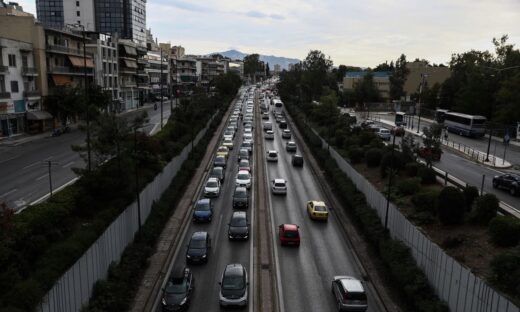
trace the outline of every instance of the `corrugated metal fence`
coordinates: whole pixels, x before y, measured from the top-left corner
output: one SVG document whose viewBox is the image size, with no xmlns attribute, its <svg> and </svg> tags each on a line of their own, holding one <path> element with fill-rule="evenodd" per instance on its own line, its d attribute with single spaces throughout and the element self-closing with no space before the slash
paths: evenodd
<svg viewBox="0 0 520 312">
<path fill-rule="evenodd" d="M 81 307 L 88 302 L 95 282 L 106 277 L 109 266 L 112 262 L 118 262 L 126 246 L 132 242 L 138 229 L 137 203 L 133 202 L 121 214 L 71 268 L 63 275 L 46 295 L 40 305 L 40 312 L 63 312 L 80 311 Z M 191 144 L 187 144 L 179 155 L 173 158 L 155 178 L 140 192 L 142 224 L 145 222 L 151 211 L 153 202 L 159 200 L 162 194 L 166 190 L 188 156 L 191 149 Z M 215 114 L 207 124 L 197 135 L 194 140 L 194 147 L 206 132 Z"/>
<path fill-rule="evenodd" d="M 505 297 L 493 289 L 485 282 L 444 252 L 440 247 L 431 241 L 398 210 L 391 202 L 388 213 L 388 228 L 392 238 L 400 240 L 409 247 L 418 265 L 423 271 L 441 299 L 446 301 L 451 311 L 476 312 L 519 312 L 520 308 L 516 306 Z M 381 193 L 366 179 L 360 174 L 338 153 L 330 146 L 330 154 L 336 161 L 341 170 L 347 175 L 365 196 L 368 204 L 375 209 L 382 220 L 384 220 L 387 202 L 385 196 Z M 326 148 L 327 144 L 322 138 L 322 145 Z"/>
</svg>

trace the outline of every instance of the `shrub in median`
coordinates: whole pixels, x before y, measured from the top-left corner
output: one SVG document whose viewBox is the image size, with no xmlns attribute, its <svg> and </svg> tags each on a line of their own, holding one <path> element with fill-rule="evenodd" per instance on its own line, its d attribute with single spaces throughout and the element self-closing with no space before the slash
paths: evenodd
<svg viewBox="0 0 520 312">
<path fill-rule="evenodd" d="M 497 197 L 493 194 L 484 194 L 484 195 L 477 197 L 474 209 L 471 213 L 471 217 L 470 218 L 472 223 L 483 225 L 487 225 L 497 214 L 499 207 L 499 201 Z"/>
<path fill-rule="evenodd" d="M 520 220 L 514 217 L 510 216 L 497 216 L 489 222 L 488 230 L 491 240 L 495 245 L 505 247 L 514 246 L 518 244 L 520 240 Z"/>
<path fill-rule="evenodd" d="M 518 246 L 513 249 L 504 253 L 498 255 L 494 257 L 490 264 L 491 270 L 492 271 L 491 282 L 498 288 L 510 294 L 514 295 L 518 298 L 520 298 L 520 289 L 519 285 L 520 277 L 520 246 Z"/>
<path fill-rule="evenodd" d="M 411 200 L 414 205 L 416 212 L 427 212 L 432 215 L 436 215 L 437 211 L 436 210 L 436 204 L 440 191 L 434 190 L 424 190 L 417 193 L 413 196 Z"/>
<path fill-rule="evenodd" d="M 382 155 L 381 149 L 377 148 L 371 148 L 365 152 L 365 159 L 367 167 L 377 167 L 379 166 L 381 161 Z"/>
<path fill-rule="evenodd" d="M 437 211 L 439 219 L 441 223 L 447 225 L 462 224 L 464 220 L 465 206 L 465 199 L 463 193 L 455 187 L 448 186 L 448 187 L 443 188 L 439 195 L 437 203 Z"/>
<path fill-rule="evenodd" d="M 436 176 L 435 171 L 431 168 L 421 165 L 418 171 L 418 175 L 421 179 L 422 184 L 428 185 L 431 184 L 435 184 L 436 182 Z"/>
<path fill-rule="evenodd" d="M 410 177 L 414 177 L 418 175 L 419 165 L 417 162 L 409 162 L 411 163 L 406 163 L 405 167 L 405 171 L 408 176 Z"/>
<path fill-rule="evenodd" d="M 353 146 L 349 148 L 348 152 L 348 156 L 350 160 L 351 163 L 354 164 L 361 162 L 361 161 L 363 157 L 363 150 L 358 146 Z"/>
<path fill-rule="evenodd" d="M 479 190 L 474 186 L 467 185 L 463 190 L 464 195 L 466 200 L 466 209 L 467 211 L 471 211 L 475 200 L 479 195 Z"/>
<path fill-rule="evenodd" d="M 399 182 L 397 188 L 399 193 L 406 196 L 407 195 L 412 195 L 416 193 L 420 190 L 421 185 L 420 184 L 420 179 L 418 178 L 408 178 L 410 179 L 406 179 Z"/>
<path fill-rule="evenodd" d="M 394 151 L 394 155 L 392 157 L 392 152 L 388 150 L 383 156 L 381 160 L 380 167 L 380 169 L 381 177 L 385 178 L 390 171 L 390 170 L 394 170 L 394 172 L 398 172 L 402 167 L 403 166 L 402 159 L 400 155 L 400 152 Z"/>
</svg>

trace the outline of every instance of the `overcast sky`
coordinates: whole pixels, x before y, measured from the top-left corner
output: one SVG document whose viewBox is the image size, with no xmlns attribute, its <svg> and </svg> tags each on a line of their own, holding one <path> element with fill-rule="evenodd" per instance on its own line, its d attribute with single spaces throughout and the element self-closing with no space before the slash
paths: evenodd
<svg viewBox="0 0 520 312">
<path fill-rule="evenodd" d="M 520 46 L 520 0 L 435 0 L 431 1 L 411 0 L 223 0 L 216 1 L 173 0 L 147 0 L 147 26 L 160 41 L 184 46 L 188 54 L 205 54 L 234 48 L 245 53 L 256 53 L 304 59 L 310 49 L 318 49 L 331 57 L 335 65 L 341 64 L 373 67 L 387 60 L 395 60 L 403 52 L 409 60 L 423 58 L 435 63 L 447 63 L 453 54 L 472 50 L 493 50 L 492 39 L 508 33 L 510 43 Z M 35 0 L 18 0 L 25 10 L 35 14 Z"/>
</svg>

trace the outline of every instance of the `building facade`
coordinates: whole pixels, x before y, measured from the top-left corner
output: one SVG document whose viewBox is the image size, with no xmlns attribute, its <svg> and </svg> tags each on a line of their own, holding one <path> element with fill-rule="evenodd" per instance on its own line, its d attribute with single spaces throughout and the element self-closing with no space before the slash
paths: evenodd
<svg viewBox="0 0 520 312">
<path fill-rule="evenodd" d="M 224 62 L 215 59 L 211 57 L 197 57 L 196 67 L 198 79 L 199 84 L 203 86 L 207 86 L 218 76 L 225 73 L 225 66 Z"/>
<path fill-rule="evenodd" d="M 419 61 L 415 62 L 410 62 L 405 65 L 409 71 L 403 89 L 407 96 L 411 95 L 419 92 L 421 82 L 424 75 L 424 80 L 426 85 L 430 87 L 437 83 L 441 84 L 447 79 L 451 76 L 451 71 L 449 67 L 441 66 L 429 66 L 426 62 Z"/>
<path fill-rule="evenodd" d="M 94 74 L 94 82 L 104 90 L 110 93 L 113 101 L 117 101 L 119 97 L 118 64 L 118 40 L 117 35 L 112 36 L 105 34 L 90 34 L 91 40 L 86 45 L 87 51 L 93 54 L 95 67 Z M 120 109 L 117 107 L 111 107 L 110 111 L 116 111 Z"/>
<path fill-rule="evenodd" d="M 150 86 L 150 91 L 148 95 L 148 99 L 153 101 L 160 98 L 160 96 L 169 97 L 169 89 L 170 73 L 168 53 L 163 53 L 162 50 L 158 52 L 148 51 L 146 57 L 148 64 L 145 71 L 148 74 Z"/>
<path fill-rule="evenodd" d="M 373 76 L 374 83 L 380 94 L 381 99 L 384 101 L 388 101 L 390 98 L 389 91 L 390 93 L 390 76 L 388 72 L 371 72 Z M 341 86 L 343 90 L 348 91 L 353 91 L 358 83 L 360 83 L 365 76 L 370 72 L 367 71 L 363 71 L 359 72 L 348 72 L 346 73 Z"/>
<path fill-rule="evenodd" d="M 119 40 L 118 44 L 119 64 L 119 82 L 120 94 L 119 98 L 121 103 L 120 111 L 137 108 L 139 105 L 139 90 L 137 87 L 137 74 L 138 66 L 137 62 L 138 56 L 136 46 L 136 44 L 129 40 Z"/>
</svg>

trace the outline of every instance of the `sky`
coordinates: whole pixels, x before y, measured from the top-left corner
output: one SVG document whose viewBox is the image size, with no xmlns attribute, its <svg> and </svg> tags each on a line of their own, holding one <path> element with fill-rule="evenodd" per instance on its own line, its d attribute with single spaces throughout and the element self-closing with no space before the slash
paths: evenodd
<svg viewBox="0 0 520 312">
<path fill-rule="evenodd" d="M 255 53 L 304 59 L 310 50 L 320 50 L 332 59 L 336 66 L 341 64 L 365 67 L 374 67 L 386 61 L 396 60 L 403 52 L 408 60 L 425 59 L 437 64 L 449 62 L 452 54 L 475 50 L 494 50 L 492 39 L 508 34 L 510 43 L 520 48 L 520 0 L 435 0 L 431 1 L 411 0 L 242 0 L 147 0 L 147 27 L 160 42 L 169 42 L 173 45 L 182 45 L 188 54 L 206 54 L 234 49 L 247 53 Z M 18 0 L 25 10 L 35 14 L 35 0 Z"/>
</svg>

